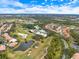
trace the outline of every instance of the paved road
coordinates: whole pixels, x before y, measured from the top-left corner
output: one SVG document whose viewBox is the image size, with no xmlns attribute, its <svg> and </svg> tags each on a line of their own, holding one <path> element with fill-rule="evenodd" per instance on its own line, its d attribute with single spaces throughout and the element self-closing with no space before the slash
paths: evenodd
<svg viewBox="0 0 79 59">
<path fill-rule="evenodd" d="M 69 47 L 68 48 L 68 43 L 63 39 L 61 39 L 64 45 L 64 49 L 68 49 Z"/>
<path fill-rule="evenodd" d="M 64 45 L 64 50 L 69 48 L 68 43 L 63 39 L 61 39 Z M 66 53 L 64 52 L 62 56 L 62 59 L 66 59 Z"/>
<path fill-rule="evenodd" d="M 53 30 L 53 25 L 51 24 L 47 24 L 45 27 L 47 29 L 55 32 L 57 31 Z M 69 48 L 68 43 L 63 39 L 60 40 L 63 42 L 64 46 L 64 50 Z M 66 52 L 64 52 L 62 56 L 62 59 L 66 59 Z"/>
<path fill-rule="evenodd" d="M 44 52 L 42 57 L 41 58 L 41 59 L 45 59 L 43 58 L 47 55 L 48 51 L 47 51 L 49 47 L 52 40 L 53 39 L 49 40 L 48 45 L 44 50 L 46 52 Z"/>
</svg>

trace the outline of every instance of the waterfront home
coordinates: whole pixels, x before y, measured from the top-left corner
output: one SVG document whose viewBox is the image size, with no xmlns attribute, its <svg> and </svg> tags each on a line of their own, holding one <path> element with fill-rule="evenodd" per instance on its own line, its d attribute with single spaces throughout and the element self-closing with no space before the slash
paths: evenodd
<svg viewBox="0 0 79 59">
<path fill-rule="evenodd" d="M 16 42 L 18 40 L 9 36 L 11 35 L 7 34 L 9 33 L 5 33 L 1 36 L 4 37 L 6 41 L 11 42 Z"/>
</svg>

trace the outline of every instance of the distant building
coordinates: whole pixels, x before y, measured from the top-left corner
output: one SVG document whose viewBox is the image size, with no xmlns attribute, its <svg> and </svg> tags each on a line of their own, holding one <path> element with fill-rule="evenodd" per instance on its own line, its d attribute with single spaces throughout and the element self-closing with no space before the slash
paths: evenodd
<svg viewBox="0 0 79 59">
<path fill-rule="evenodd" d="M 69 35 L 70 31 L 69 27 L 65 26 L 58 26 L 55 31 L 55 32 L 59 33 L 65 37 L 66 38 L 70 37 L 70 33 Z"/>
<path fill-rule="evenodd" d="M 18 33 L 19 36 L 22 36 L 20 37 L 24 39 L 29 35 L 27 34 Z"/>
<path fill-rule="evenodd" d="M 29 31 L 38 35 L 40 35 L 44 37 L 47 37 L 47 32 L 45 30 L 41 30 L 33 29 Z"/>
<path fill-rule="evenodd" d="M 70 37 L 69 31 L 70 33 L 69 27 L 65 27 L 67 26 L 63 27 L 63 29 L 62 30 L 64 31 L 62 31 L 65 38 L 66 36 L 66 38 Z"/>
<path fill-rule="evenodd" d="M 40 29 L 41 28 L 37 25 L 33 27 L 36 29 Z"/>
<path fill-rule="evenodd" d="M 34 26 L 35 28 L 36 29 L 32 29 L 29 31 L 38 35 L 40 35 L 44 37 L 47 37 L 47 32 L 39 27 L 38 25 Z"/>
<path fill-rule="evenodd" d="M 56 32 L 61 34 L 62 36 L 62 26 L 59 26 L 56 30 Z"/>
<path fill-rule="evenodd" d="M 47 37 L 47 32 L 44 30 L 39 30 L 40 34 L 38 35 L 41 35 L 45 37 Z"/>
</svg>

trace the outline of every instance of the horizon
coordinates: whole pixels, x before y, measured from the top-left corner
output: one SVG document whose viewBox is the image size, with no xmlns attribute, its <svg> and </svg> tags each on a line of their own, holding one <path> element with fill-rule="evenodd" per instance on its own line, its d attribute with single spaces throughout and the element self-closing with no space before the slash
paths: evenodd
<svg viewBox="0 0 79 59">
<path fill-rule="evenodd" d="M 27 13 L 29 14 L 25 13 L 17 13 L 11 14 L 5 13 L 7 14 L 0 14 L 1 15 L 79 15 L 79 14 L 48 14 L 40 13 L 42 14 L 36 13 Z"/>
</svg>

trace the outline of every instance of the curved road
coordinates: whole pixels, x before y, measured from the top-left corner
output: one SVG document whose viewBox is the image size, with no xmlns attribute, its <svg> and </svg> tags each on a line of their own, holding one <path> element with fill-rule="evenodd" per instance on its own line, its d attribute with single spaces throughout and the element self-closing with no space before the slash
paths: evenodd
<svg viewBox="0 0 79 59">
<path fill-rule="evenodd" d="M 63 39 L 60 40 L 63 42 L 64 46 L 64 50 L 65 52 L 65 49 L 68 49 L 69 47 L 67 42 Z M 66 59 L 66 53 L 64 52 L 63 55 L 62 54 L 62 59 Z"/>
<path fill-rule="evenodd" d="M 47 24 L 45 27 L 45 29 L 49 29 L 48 30 L 56 32 L 57 31 L 53 30 L 53 24 Z M 64 52 L 65 50 L 66 49 L 70 48 L 69 47 L 67 42 L 63 39 L 60 40 L 62 41 L 64 45 Z M 67 56 L 66 52 L 63 53 L 63 54 L 61 59 L 67 59 L 66 56 Z"/>
</svg>

